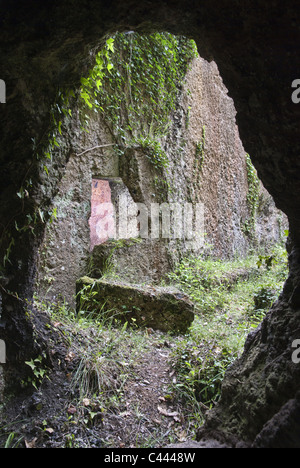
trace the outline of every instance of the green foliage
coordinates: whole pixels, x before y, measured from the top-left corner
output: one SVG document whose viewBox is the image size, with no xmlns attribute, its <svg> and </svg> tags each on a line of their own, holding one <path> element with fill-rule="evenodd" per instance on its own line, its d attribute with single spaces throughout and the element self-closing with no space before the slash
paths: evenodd
<svg viewBox="0 0 300 468">
<path fill-rule="evenodd" d="M 261 289 L 257 291 L 254 295 L 254 306 L 255 310 L 265 310 L 271 307 L 274 301 L 277 299 L 278 295 L 278 291 L 275 290 L 269 287 L 262 287 Z"/>
<path fill-rule="evenodd" d="M 11 432 L 8 436 L 4 446 L 4 448 L 19 448 L 19 446 L 23 438 L 24 437 L 20 437 L 16 440 L 17 433 Z"/>
<path fill-rule="evenodd" d="M 80 102 L 85 105 L 80 107 L 81 119 L 87 126 L 89 117 L 85 110 L 86 107 L 90 110 L 94 110 L 94 112 L 103 111 L 102 103 L 100 103 L 98 99 L 101 94 L 100 90 L 103 85 L 103 81 L 106 76 L 111 73 L 114 66 L 111 60 L 111 56 L 114 52 L 114 38 L 107 39 L 104 47 L 96 54 L 94 67 L 90 69 L 87 77 L 81 77 Z"/>
<path fill-rule="evenodd" d="M 93 289 L 95 285 L 96 284 L 92 283 L 91 284 L 87 284 L 82 287 L 78 292 L 76 296 L 78 306 L 79 314 L 83 315 L 87 313 L 90 314 L 93 309 L 93 305 L 96 311 L 98 308 L 98 303 L 96 298 L 97 294 L 97 291 Z"/>
<path fill-rule="evenodd" d="M 197 54 L 195 43 L 182 37 L 176 37 L 167 33 L 156 33 L 142 36 L 135 33 L 129 34 L 117 34 L 114 38 L 115 52 L 112 58 L 113 67 L 103 81 L 103 86 L 97 89 L 97 99 L 101 106 L 104 118 L 111 127 L 120 145 L 130 146 L 138 141 L 147 151 L 147 156 L 153 163 L 155 167 L 166 167 L 167 159 L 158 141 L 159 137 L 165 135 L 170 124 L 170 113 L 175 110 L 179 87 L 181 86 L 189 64 L 192 59 Z"/>
<path fill-rule="evenodd" d="M 168 275 L 169 280 L 173 283 L 177 284 L 179 288 L 184 290 L 191 298 L 196 305 L 197 309 L 203 313 L 212 312 L 219 308 L 222 308 L 224 301 L 224 291 L 226 290 L 226 286 L 222 280 L 222 276 L 224 273 L 224 265 L 222 261 L 201 257 L 186 257 L 177 265 L 173 272 Z"/>
<path fill-rule="evenodd" d="M 193 404 L 198 402 L 207 407 L 211 407 L 219 398 L 221 394 L 221 387 L 227 367 L 236 359 L 237 355 L 229 352 L 225 349 L 221 351 L 214 348 L 206 350 L 205 357 L 191 341 L 188 341 L 184 348 L 177 347 L 173 354 L 174 366 L 177 372 L 178 378 L 176 382 L 175 389 L 180 398 L 189 401 Z"/>
<path fill-rule="evenodd" d="M 257 267 L 257 255 L 237 261 L 224 261 L 201 257 L 183 259 L 177 266 L 173 273 L 168 275 L 170 282 L 189 295 L 195 304 L 197 315 L 188 335 L 174 348 L 171 362 L 177 373 L 177 379 L 173 389 L 179 399 L 183 399 L 193 406 L 197 402 L 210 408 L 219 398 L 221 393 L 221 385 L 227 368 L 242 352 L 246 337 L 251 330 L 257 327 L 270 307 L 277 298 L 287 277 L 286 251 L 280 246 L 275 246 L 268 257 L 272 256 L 277 259 L 268 266 Z"/>
<path fill-rule="evenodd" d="M 196 144 L 196 155 L 195 153 L 197 164 L 198 162 L 199 170 L 201 171 L 203 166 L 204 160 L 205 141 L 205 131 L 206 127 L 204 125 L 202 128 L 202 137 L 200 141 Z"/>
<path fill-rule="evenodd" d="M 32 375 L 28 377 L 27 381 L 24 381 L 23 384 L 25 386 L 29 384 L 31 384 L 34 388 L 38 389 L 41 385 L 45 377 L 48 377 L 49 369 L 45 366 L 44 368 L 43 363 L 43 356 L 39 355 L 38 357 L 29 361 L 25 361 L 25 364 L 30 367 L 31 371 L 32 371 Z"/>
<path fill-rule="evenodd" d="M 136 144 L 142 148 L 146 156 L 150 161 L 156 169 L 163 168 L 167 168 L 169 164 L 168 158 L 165 152 L 162 148 L 160 142 L 156 140 L 149 137 L 145 137 L 143 138 L 136 138 L 133 140 Z"/>
<path fill-rule="evenodd" d="M 256 218 L 257 209 L 259 205 L 259 181 L 255 167 L 253 165 L 249 154 L 246 154 L 247 179 L 248 183 L 248 189 L 247 200 L 250 214 L 248 218 L 245 222 L 242 227 L 244 234 L 250 237 L 253 237 L 254 233 Z"/>
<path fill-rule="evenodd" d="M 275 257 L 272 255 L 259 255 L 258 257 L 257 266 L 260 268 L 264 264 L 269 271 L 275 263 L 277 263 L 276 257 Z"/>
</svg>

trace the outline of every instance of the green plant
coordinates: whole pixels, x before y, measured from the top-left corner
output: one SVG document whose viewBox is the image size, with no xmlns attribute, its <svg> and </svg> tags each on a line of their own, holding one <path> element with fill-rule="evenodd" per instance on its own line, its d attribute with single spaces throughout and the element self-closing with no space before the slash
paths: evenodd
<svg viewBox="0 0 300 468">
<path fill-rule="evenodd" d="M 114 52 L 114 38 L 107 39 L 103 48 L 96 54 L 94 68 L 90 69 L 87 77 L 82 77 L 81 79 L 80 100 L 84 103 L 84 107 L 81 109 L 81 113 L 84 117 L 86 125 L 88 123 L 88 114 L 85 113 L 85 107 L 96 112 L 105 111 L 98 100 L 100 89 L 103 85 L 103 81 L 107 74 L 111 72 L 114 66 L 111 60 L 111 56 Z"/>
<path fill-rule="evenodd" d="M 258 310 L 270 308 L 275 300 L 277 299 L 278 295 L 277 291 L 269 287 L 263 287 L 254 294 L 254 302 L 255 310 Z"/>
<path fill-rule="evenodd" d="M 18 448 L 20 444 L 23 439 L 23 436 L 19 437 L 16 441 L 16 434 L 15 432 L 11 432 L 8 436 L 4 446 L 4 448 Z"/>
<path fill-rule="evenodd" d="M 223 378 L 226 371 L 233 361 L 241 355 L 246 337 L 251 330 L 257 327 L 263 318 L 268 308 L 276 298 L 287 276 L 287 269 L 285 251 L 279 246 L 274 246 L 272 253 L 278 262 L 272 262 L 272 268 L 257 268 L 257 256 L 253 255 L 246 259 L 230 261 L 221 261 L 205 256 L 184 258 L 168 276 L 168 280 L 189 295 L 195 304 L 197 314 L 188 335 L 173 347 L 170 363 L 176 371 L 177 378 L 171 390 L 180 401 L 185 401 L 188 408 L 192 407 L 198 402 L 201 413 L 202 404 L 209 408 L 220 397 Z"/>
<path fill-rule="evenodd" d="M 76 439 L 75 434 L 71 433 L 68 433 L 65 437 L 65 448 L 70 448 L 68 449 L 75 448 L 76 448 L 77 444 L 76 443 Z"/>
<path fill-rule="evenodd" d="M 221 354 L 217 355 L 213 354 L 211 356 L 207 356 L 199 371 L 195 385 L 196 398 L 205 405 L 210 407 L 220 398 L 221 394 L 222 383 L 227 369 L 238 356 L 227 352 L 225 349 Z"/>
<path fill-rule="evenodd" d="M 42 365 L 43 361 L 43 356 L 39 355 L 38 357 L 29 361 L 25 361 L 25 364 L 31 368 L 33 375 L 28 377 L 27 381 L 24 382 L 24 384 L 29 384 L 33 385 L 34 388 L 38 389 L 41 385 L 45 377 L 49 378 L 47 374 L 49 373 L 49 369 L 47 367 L 43 367 Z"/>
<path fill-rule="evenodd" d="M 275 256 L 273 255 L 259 255 L 258 258 L 257 264 L 258 268 L 259 268 L 264 265 L 265 265 L 268 270 L 270 270 L 271 269 L 273 265 L 277 263 L 277 260 Z"/>
<path fill-rule="evenodd" d="M 99 308 L 97 298 L 96 300 L 97 292 L 94 288 L 95 287 L 95 283 L 90 283 L 92 284 L 87 284 L 83 285 L 77 293 L 76 297 L 77 301 L 77 311 L 81 316 L 87 313 L 89 314 L 93 313 L 93 309 L 97 310 Z"/>
<path fill-rule="evenodd" d="M 165 152 L 162 148 L 160 142 L 147 136 L 147 137 L 136 138 L 132 141 L 142 148 L 146 156 L 156 169 L 164 168 L 168 168 L 169 164 L 168 158 Z"/>
<path fill-rule="evenodd" d="M 224 303 L 224 291 L 226 291 L 226 287 L 221 280 L 219 267 L 221 266 L 221 262 L 217 260 L 207 259 L 201 256 L 199 257 L 190 257 L 184 258 L 168 276 L 169 281 L 176 284 L 187 293 L 194 302 L 200 313 L 207 313 L 215 311 L 217 309 L 221 309 Z"/>
<path fill-rule="evenodd" d="M 175 110 L 179 88 L 182 83 L 191 60 L 198 53 L 194 42 L 182 37 L 176 37 L 168 33 L 156 33 L 142 36 L 136 33 L 124 34 L 117 33 L 114 37 L 114 54 L 112 58 L 113 67 L 103 81 L 103 86 L 96 89 L 97 99 L 101 105 L 104 119 L 117 140 L 119 145 L 114 148 L 119 153 L 124 148 L 138 145 L 144 149 L 146 156 L 156 169 L 166 169 L 168 165 L 168 159 L 160 140 L 167 133 L 171 120 L 171 113 Z"/>
<path fill-rule="evenodd" d="M 99 98 L 107 112 L 105 116 L 108 121 L 112 123 L 121 138 L 125 138 L 128 133 L 137 137 L 152 135 L 164 135 L 169 123 L 169 114 L 175 107 L 179 87 L 186 73 L 188 65 L 197 52 L 195 43 L 182 37 L 176 37 L 168 33 L 156 33 L 142 36 L 133 32 L 133 34 L 118 34 L 114 36 L 115 51 L 112 62 L 113 66 L 110 76 L 106 77 L 103 88 L 99 89 Z M 123 122 L 120 110 L 125 112 L 127 123 Z M 111 93 L 106 92 L 111 89 Z"/>
<path fill-rule="evenodd" d="M 248 189 L 247 200 L 249 211 L 249 216 L 246 220 L 242 226 L 242 230 L 247 236 L 252 237 L 254 236 L 254 232 L 256 220 L 256 216 L 257 210 L 259 203 L 259 181 L 255 167 L 253 165 L 249 154 L 246 154 L 246 165 L 247 173 Z"/>
<path fill-rule="evenodd" d="M 204 125 L 202 128 L 202 137 L 200 141 L 196 143 L 196 151 L 195 155 L 197 163 L 198 163 L 199 169 L 201 171 L 203 166 L 204 160 L 205 142 L 205 131 L 206 127 Z"/>
</svg>

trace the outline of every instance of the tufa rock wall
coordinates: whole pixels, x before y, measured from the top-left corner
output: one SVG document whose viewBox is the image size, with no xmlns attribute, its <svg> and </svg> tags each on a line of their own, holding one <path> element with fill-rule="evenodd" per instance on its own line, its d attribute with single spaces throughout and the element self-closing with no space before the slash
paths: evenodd
<svg viewBox="0 0 300 468">
<path fill-rule="evenodd" d="M 98 265 L 98 271 L 104 272 L 103 261 L 97 257 L 110 258 L 111 273 L 125 277 L 133 283 L 146 282 L 157 283 L 182 255 L 197 254 L 207 250 L 220 258 L 245 255 L 254 244 L 262 248 L 280 239 L 283 215 L 276 209 L 273 200 L 262 187 L 260 205 L 265 207 L 254 220 L 252 232 L 245 233 L 243 226 L 252 213 L 247 198 L 249 191 L 245 153 L 235 120 L 236 113 L 232 99 L 228 95 L 215 63 L 208 63 L 198 55 L 189 62 L 184 80 L 179 85 L 175 109 L 170 113 L 168 130 L 161 136 L 153 138 L 150 129 L 146 139 L 155 142 L 166 157 L 167 165 L 158 168 L 149 157 L 149 148 L 128 138 L 125 147 L 120 148 L 118 134 L 106 117 L 106 107 L 102 116 L 91 114 L 88 134 L 79 130 L 78 120 L 74 117 L 68 136 L 77 152 L 71 152 L 53 204 L 56 210 L 56 218 L 48 224 L 44 241 L 39 250 L 39 264 L 38 287 L 41 296 L 51 300 L 65 299 L 74 306 L 75 284 L 77 279 Z M 100 230 L 106 221 L 97 219 L 97 206 L 91 184 L 97 179 L 102 179 L 108 190 L 107 194 L 102 193 L 100 200 L 117 204 L 119 196 L 123 194 L 130 207 L 139 202 L 145 204 L 149 223 L 147 229 L 148 237 L 141 244 L 127 245 L 110 244 L 99 247 L 91 259 L 90 251 L 97 243 L 96 224 Z M 189 241 L 183 236 L 171 236 L 167 239 L 151 239 L 151 204 L 179 203 L 182 208 L 188 203 L 202 203 L 204 207 L 204 243 L 191 251 Z M 141 236 L 137 224 L 136 228 L 118 236 L 123 239 Z M 140 108 L 139 113 L 139 127 L 152 128 Z M 119 119 L 129 125 L 127 111 L 119 107 Z"/>
</svg>

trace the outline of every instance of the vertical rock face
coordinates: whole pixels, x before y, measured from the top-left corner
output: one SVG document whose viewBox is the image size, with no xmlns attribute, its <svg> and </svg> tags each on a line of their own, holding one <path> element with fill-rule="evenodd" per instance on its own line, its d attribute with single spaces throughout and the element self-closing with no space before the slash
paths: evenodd
<svg viewBox="0 0 300 468">
<path fill-rule="evenodd" d="M 210 63 L 199 57 L 194 59 L 188 72 L 180 98 L 180 106 L 176 113 L 173 126 L 168 144 L 172 160 L 175 190 L 176 195 L 180 193 L 180 198 L 204 203 L 205 213 L 205 223 L 206 243 L 212 245 L 212 251 L 221 257 L 245 254 L 251 243 L 242 230 L 243 224 L 249 215 L 249 208 L 247 204 L 248 185 L 245 158 L 245 151 L 240 140 L 238 130 L 235 119 L 236 113 L 232 99 L 228 95 L 215 63 Z"/>
<path fill-rule="evenodd" d="M 75 118 L 72 124 L 73 146 L 80 148 L 80 152 L 71 155 L 54 204 L 57 209 L 57 219 L 49 225 L 44 243 L 40 250 L 41 266 L 39 274 L 42 292 L 52 299 L 62 295 L 73 304 L 76 280 L 88 271 L 90 249 L 111 239 L 124 239 L 140 235 L 148 240 L 127 250 L 112 248 L 111 254 L 104 254 L 112 260 L 117 271 L 122 267 L 124 276 L 128 275 L 133 282 L 158 281 L 180 256 L 199 253 L 208 249 L 221 258 L 245 254 L 256 239 L 254 225 L 258 229 L 260 245 L 280 239 L 280 215 L 269 195 L 262 191 L 260 205 L 267 204 L 269 208 L 266 216 L 263 211 L 253 224 L 253 232 L 245 233 L 244 227 L 251 214 L 248 198 L 249 186 L 245 153 L 235 120 L 236 113 L 232 99 L 228 95 L 215 63 L 209 63 L 197 55 L 188 61 L 187 72 L 177 92 L 175 109 L 170 112 L 168 128 L 161 137 L 153 137 L 151 133 L 152 122 L 147 119 L 153 106 L 146 93 L 142 109 L 136 105 L 135 111 L 140 117 L 135 129 L 128 117 L 128 111 L 120 105 L 118 117 L 124 128 L 128 125 L 137 136 L 140 127 L 148 129 L 143 138 L 127 139 L 126 149 L 120 149 L 118 132 L 107 118 L 110 109 L 104 107 L 103 117 L 91 115 L 89 133 L 81 136 Z M 192 249 L 183 229 L 183 218 L 186 206 L 196 207 L 198 203 L 203 205 L 205 242 L 201 241 L 197 247 Z M 171 209 L 170 235 L 165 240 L 158 227 L 158 239 L 153 238 L 154 225 L 151 216 L 151 207 L 164 203 L 171 207 L 178 206 L 182 217 L 177 235 L 173 232 L 175 215 Z M 119 197 L 122 193 L 125 197 L 127 214 L 129 219 L 129 206 L 133 207 L 131 228 L 121 233 Z M 148 154 L 155 144 L 164 155 L 165 166 L 157 166 Z M 153 262 L 144 261 L 147 257 L 152 258 L 157 248 L 162 261 L 154 262 L 159 268 L 153 268 Z M 118 82 L 109 83 L 108 92 L 119 92 Z M 128 70 L 124 79 L 124 97 L 128 98 Z M 149 73 L 149 63 L 140 64 L 140 73 Z M 144 208 L 146 215 L 146 226 L 141 227 L 141 212 Z M 139 207 L 134 214 L 134 202 Z M 274 227 L 268 232 L 265 225 Z M 136 278 L 132 267 L 136 264 Z M 126 48 L 133 47 L 128 40 Z M 148 106 L 147 114 L 143 109 Z"/>
</svg>

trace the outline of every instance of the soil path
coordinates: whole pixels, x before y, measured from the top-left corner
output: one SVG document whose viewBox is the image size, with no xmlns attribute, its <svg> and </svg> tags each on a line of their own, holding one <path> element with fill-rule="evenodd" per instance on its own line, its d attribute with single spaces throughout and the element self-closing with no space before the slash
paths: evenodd
<svg viewBox="0 0 300 468">
<path fill-rule="evenodd" d="M 123 398 L 126 405 L 120 413 L 116 414 L 109 414 L 104 418 L 103 431 L 106 432 L 106 442 L 115 447 L 129 448 L 140 447 L 159 447 L 165 445 L 167 440 L 172 440 L 172 433 L 175 432 L 178 438 L 178 433 L 182 432 L 180 409 L 174 405 L 169 397 L 168 390 L 174 376 L 168 362 L 170 351 L 169 347 L 154 347 L 148 352 L 143 354 L 135 365 L 135 380 L 129 379 L 125 385 Z"/>
</svg>

